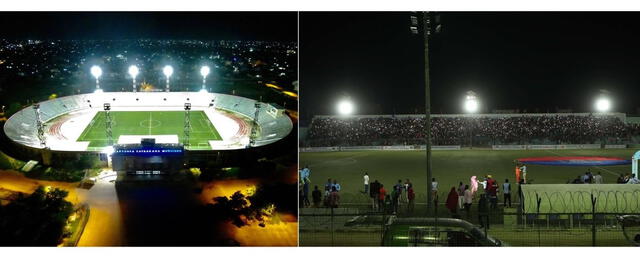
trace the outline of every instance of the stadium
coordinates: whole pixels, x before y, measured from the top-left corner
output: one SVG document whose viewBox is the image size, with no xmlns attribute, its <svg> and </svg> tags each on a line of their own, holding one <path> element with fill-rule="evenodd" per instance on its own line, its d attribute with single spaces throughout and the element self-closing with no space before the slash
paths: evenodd
<svg viewBox="0 0 640 259">
<path fill-rule="evenodd" d="M 154 138 L 156 143 L 169 144 L 184 144 L 186 151 L 202 151 L 209 153 L 221 154 L 226 151 L 233 151 L 263 147 L 273 143 L 287 136 L 291 131 L 293 126 L 292 122 L 282 109 L 242 97 L 223 94 L 195 92 L 100 92 L 96 93 L 68 96 L 42 102 L 25 108 L 10 117 L 4 125 L 5 135 L 23 151 L 33 155 L 51 153 L 55 156 L 90 152 L 95 153 L 108 152 L 109 148 L 106 130 L 104 105 L 109 104 L 111 108 L 113 144 L 137 144 L 144 138 Z M 191 105 L 191 127 L 189 143 L 185 143 L 184 121 L 185 117 L 185 102 Z M 42 123 L 42 137 L 39 137 L 38 120 Z M 253 139 L 251 135 L 253 127 L 256 134 Z"/>
<path fill-rule="evenodd" d="M 600 245 L 629 245 L 622 233 L 607 232 L 604 226 L 616 226 L 615 215 L 640 214 L 640 185 L 615 185 L 621 176 L 634 178 L 637 172 L 632 169 L 638 149 L 637 118 L 621 113 L 548 114 L 466 114 L 432 115 L 432 171 L 438 185 L 435 198 L 438 202 L 436 215 L 445 218 L 452 217 L 445 205 L 449 191 L 460 183 L 469 186 L 472 175 L 482 179 L 489 176 L 497 180 L 501 189 L 505 179 L 509 179 L 515 191 L 519 188 L 516 183 L 514 168 L 522 164 L 527 166 L 527 184 L 522 186 L 522 200 L 514 196 L 512 207 L 503 206 L 503 196 L 498 195 L 498 209 L 490 214 L 493 229 L 489 229 L 489 234 L 513 245 L 590 245 L 591 235 L 584 227 L 592 227 L 591 222 L 598 222 L 598 231 L 606 231 L 598 239 Z M 301 144 L 300 165 L 310 168 L 311 190 L 316 185 L 322 189 L 328 179 L 337 180 L 340 185 L 340 206 L 332 211 L 333 216 L 320 217 L 329 213 L 325 208 L 301 208 L 301 244 L 306 245 L 395 245 L 387 242 L 390 237 L 379 233 L 381 222 L 360 224 L 352 228 L 344 226 L 356 218 L 372 218 L 371 198 L 363 192 L 363 177 L 366 172 L 372 181 L 381 182 L 389 193 L 398 180 L 410 180 L 415 190 L 415 211 L 410 213 L 402 202 L 396 216 L 400 218 L 425 214 L 427 205 L 427 163 L 424 141 L 424 115 L 328 115 L 314 117 L 308 128 L 300 128 Z M 588 171 L 601 175 L 605 184 L 567 185 L 578 176 L 582 176 Z M 531 228 L 539 226 L 555 236 L 539 240 Z M 364 229 L 385 238 L 373 241 L 360 238 Z M 321 221 L 334 219 L 334 228 L 341 230 L 330 235 Z M 462 219 L 478 224 L 476 200 L 471 210 L 474 217 Z M 570 242 L 566 235 L 573 235 L 575 239 Z M 592 197 L 599 202 L 594 206 L 591 202 Z M 593 207 L 598 216 L 591 215 Z M 561 140 L 555 137 L 570 137 Z"/>
</svg>

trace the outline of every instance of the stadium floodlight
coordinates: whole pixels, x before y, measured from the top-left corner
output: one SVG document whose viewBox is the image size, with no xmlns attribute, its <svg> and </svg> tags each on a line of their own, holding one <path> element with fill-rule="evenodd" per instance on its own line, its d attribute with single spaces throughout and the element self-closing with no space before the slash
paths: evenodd
<svg viewBox="0 0 640 259">
<path fill-rule="evenodd" d="M 95 65 L 91 67 L 90 71 L 92 75 L 93 75 L 96 80 L 96 89 L 100 89 L 99 82 L 99 78 L 100 78 L 102 74 L 102 70 L 99 66 Z"/>
<path fill-rule="evenodd" d="M 349 115 L 353 112 L 354 108 L 353 103 L 349 100 L 343 100 L 339 102 L 337 106 L 338 112 L 342 115 Z"/>
<path fill-rule="evenodd" d="M 210 68 L 207 66 L 202 66 L 200 70 L 200 74 L 201 74 L 203 78 L 202 85 L 202 90 L 199 92 L 206 92 L 205 86 L 206 82 L 206 78 L 207 76 L 210 72 Z"/>
<path fill-rule="evenodd" d="M 133 92 L 136 92 L 136 78 L 139 73 L 139 70 L 137 66 L 133 65 L 131 65 L 128 70 L 129 75 L 132 77 L 133 85 Z"/>
<path fill-rule="evenodd" d="M 93 92 L 97 94 L 103 93 L 103 90 L 101 89 L 97 89 Z"/>
<path fill-rule="evenodd" d="M 102 153 L 107 154 L 109 156 L 113 154 L 114 152 L 115 151 L 113 146 L 109 146 L 105 147 L 102 151 Z"/>
<path fill-rule="evenodd" d="M 474 113 L 478 111 L 479 104 L 476 96 L 474 92 L 470 91 L 468 91 L 466 96 L 465 99 L 464 107 L 466 112 L 470 113 Z"/>
<path fill-rule="evenodd" d="M 611 103 L 609 99 L 605 97 L 600 97 L 597 101 L 596 99 L 595 107 L 597 111 L 601 112 L 605 112 L 609 111 L 611 107 Z"/>
<path fill-rule="evenodd" d="M 166 92 L 169 92 L 170 87 L 169 86 L 169 80 L 171 76 L 173 73 L 173 67 L 169 65 L 168 65 L 163 68 L 163 72 L 166 77 Z"/>
</svg>

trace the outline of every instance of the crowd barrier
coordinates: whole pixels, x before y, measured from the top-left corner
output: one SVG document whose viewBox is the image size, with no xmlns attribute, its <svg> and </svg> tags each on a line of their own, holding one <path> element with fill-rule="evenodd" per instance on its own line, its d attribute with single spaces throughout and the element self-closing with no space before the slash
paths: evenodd
<svg viewBox="0 0 640 259">
<path fill-rule="evenodd" d="M 425 145 L 413 145 L 411 146 L 357 146 L 335 147 L 306 147 L 300 148 L 300 152 L 325 152 L 348 151 L 363 151 L 386 150 L 398 151 L 417 150 L 425 150 Z M 452 145 L 448 146 L 432 146 L 432 150 L 460 150 L 462 146 L 458 145 Z"/>
<path fill-rule="evenodd" d="M 598 144 L 564 144 L 562 145 L 493 145 L 492 148 L 494 150 L 559 150 L 580 149 L 600 149 L 602 145 Z M 626 148 L 626 145 L 606 145 L 605 148 Z"/>
</svg>

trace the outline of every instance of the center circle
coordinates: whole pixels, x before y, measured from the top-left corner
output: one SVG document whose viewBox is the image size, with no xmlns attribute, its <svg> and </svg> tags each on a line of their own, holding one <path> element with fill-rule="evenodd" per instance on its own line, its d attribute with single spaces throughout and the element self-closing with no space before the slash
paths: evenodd
<svg viewBox="0 0 640 259">
<path fill-rule="evenodd" d="M 144 120 L 140 122 L 140 126 L 146 128 L 153 128 L 157 127 L 161 125 L 161 122 L 157 120 Z"/>
</svg>

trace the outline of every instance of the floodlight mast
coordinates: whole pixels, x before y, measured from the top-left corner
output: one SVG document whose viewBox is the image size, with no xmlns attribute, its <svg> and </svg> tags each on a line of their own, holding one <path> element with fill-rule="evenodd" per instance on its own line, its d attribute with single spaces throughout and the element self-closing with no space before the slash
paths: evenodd
<svg viewBox="0 0 640 259">
<path fill-rule="evenodd" d="M 98 90 L 100 89 L 99 82 L 99 78 L 102 74 L 102 70 L 99 66 L 95 65 L 91 67 L 90 71 L 92 75 L 93 75 L 96 80 L 96 90 Z"/>
<path fill-rule="evenodd" d="M 169 92 L 170 90 L 170 86 L 169 84 L 171 75 L 173 74 L 173 67 L 168 65 L 163 68 L 163 72 L 166 77 L 166 92 Z"/>
<path fill-rule="evenodd" d="M 136 83 L 136 78 L 139 72 L 139 70 L 137 66 L 133 65 L 129 67 L 128 72 L 129 74 L 132 78 L 133 86 L 132 84 L 133 90 L 133 92 L 137 92 Z"/>
<path fill-rule="evenodd" d="M 206 90 L 206 78 L 210 72 L 210 68 L 207 66 L 202 66 L 200 70 L 200 72 L 203 78 L 202 85 L 202 90 Z"/>
</svg>

